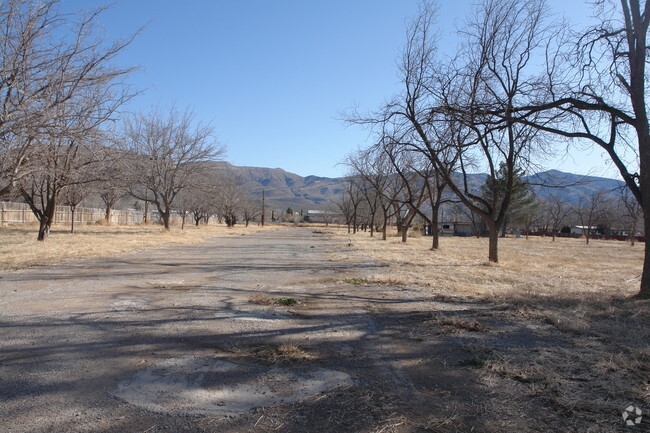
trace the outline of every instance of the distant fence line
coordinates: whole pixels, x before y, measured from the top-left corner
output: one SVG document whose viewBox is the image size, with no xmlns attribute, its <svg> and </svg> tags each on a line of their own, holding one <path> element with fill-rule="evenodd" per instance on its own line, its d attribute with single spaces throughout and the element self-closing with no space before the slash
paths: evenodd
<svg viewBox="0 0 650 433">
<path fill-rule="evenodd" d="M 39 222 L 38 220 L 26 203 L 4 202 L 0 202 L 0 225 L 13 224 L 27 224 Z M 144 212 L 139 210 L 131 209 L 121 209 L 119 210 L 112 210 L 109 223 L 124 225 L 132 225 L 144 222 Z M 75 210 L 75 224 L 92 224 L 105 218 L 105 209 L 80 207 Z M 70 224 L 72 220 L 72 213 L 69 206 L 56 206 L 54 224 Z M 149 221 L 157 221 L 157 215 L 149 211 Z M 176 218 L 181 219 L 177 216 L 173 216 Z"/>
</svg>

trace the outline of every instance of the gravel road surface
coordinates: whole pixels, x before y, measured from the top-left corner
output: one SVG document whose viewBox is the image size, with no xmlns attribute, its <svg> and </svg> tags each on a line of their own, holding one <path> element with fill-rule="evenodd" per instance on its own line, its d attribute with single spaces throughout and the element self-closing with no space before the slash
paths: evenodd
<svg viewBox="0 0 650 433">
<path fill-rule="evenodd" d="M 329 250 L 348 247 L 308 228 L 284 228 L 250 235 L 212 239 L 200 244 L 154 249 L 110 259 L 87 260 L 0 274 L 0 432 L 96 432 L 383 431 L 425 431 L 428 422 L 443 422 L 478 391 L 470 369 L 446 368 L 464 356 L 464 352 L 433 338 L 425 340 L 411 333 L 424 320 L 421 312 L 433 308 L 458 309 L 468 306 L 441 304 L 423 291 L 410 288 L 346 284 L 346 279 L 365 275 L 378 265 L 371 263 L 345 263 L 330 261 Z M 280 297 L 295 298 L 300 303 L 286 306 L 271 301 Z"/>
</svg>

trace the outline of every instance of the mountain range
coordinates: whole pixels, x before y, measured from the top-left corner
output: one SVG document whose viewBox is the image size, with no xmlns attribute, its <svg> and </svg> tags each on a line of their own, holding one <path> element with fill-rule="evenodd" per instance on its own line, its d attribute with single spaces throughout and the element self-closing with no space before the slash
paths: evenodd
<svg viewBox="0 0 650 433">
<path fill-rule="evenodd" d="M 264 190 L 267 207 L 281 210 L 290 207 L 295 210 L 325 209 L 334 206 L 333 202 L 338 200 L 345 187 L 346 178 L 333 178 L 314 176 L 302 176 L 288 172 L 280 168 L 270 168 L 237 166 L 224 162 L 219 167 L 231 170 L 246 189 L 255 197 L 261 197 Z M 581 197 L 586 197 L 600 191 L 613 197 L 620 197 L 625 182 L 609 178 L 581 175 L 554 170 L 550 170 L 524 177 L 537 197 L 543 199 L 554 197 L 571 204 L 577 204 Z M 485 184 L 486 174 L 471 174 L 470 184 L 479 186 Z"/>
</svg>

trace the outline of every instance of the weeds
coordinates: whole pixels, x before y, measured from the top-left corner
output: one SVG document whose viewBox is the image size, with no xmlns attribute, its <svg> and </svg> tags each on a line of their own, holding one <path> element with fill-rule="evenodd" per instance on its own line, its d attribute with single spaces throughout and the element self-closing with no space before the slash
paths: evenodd
<svg viewBox="0 0 650 433">
<path fill-rule="evenodd" d="M 267 294 L 262 293 L 258 293 L 249 297 L 249 302 L 254 304 L 263 305 L 279 305 L 288 306 L 295 305 L 300 303 L 298 299 L 290 297 L 273 297 Z"/>
<path fill-rule="evenodd" d="M 297 304 L 298 300 L 294 298 L 288 297 L 281 297 L 277 298 L 274 298 L 274 303 L 287 306 Z"/>
<path fill-rule="evenodd" d="M 482 356 L 478 355 L 480 356 L 475 356 L 471 358 L 466 359 L 459 361 L 459 365 L 468 367 L 477 368 L 481 368 L 485 367 L 486 363 L 489 360 L 484 356 Z"/>
<path fill-rule="evenodd" d="M 356 286 L 366 285 L 368 282 L 368 280 L 364 278 L 356 277 L 352 277 L 354 278 L 348 278 L 344 279 L 344 283 L 350 284 Z"/>
</svg>

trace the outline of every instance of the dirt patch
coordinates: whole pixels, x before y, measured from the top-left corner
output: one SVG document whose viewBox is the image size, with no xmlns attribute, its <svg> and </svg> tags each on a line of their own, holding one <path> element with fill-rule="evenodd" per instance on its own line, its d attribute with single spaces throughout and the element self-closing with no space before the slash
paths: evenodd
<svg viewBox="0 0 650 433">
<path fill-rule="evenodd" d="M 186 357 L 165 360 L 138 372 L 131 378 L 120 383 L 113 395 L 136 406 L 157 412 L 177 414 L 223 416 L 240 414 L 252 409 L 296 402 L 322 392 L 338 387 L 351 385 L 350 376 L 341 372 L 319 368 L 304 370 L 293 370 L 234 363 L 218 360 Z"/>
</svg>

